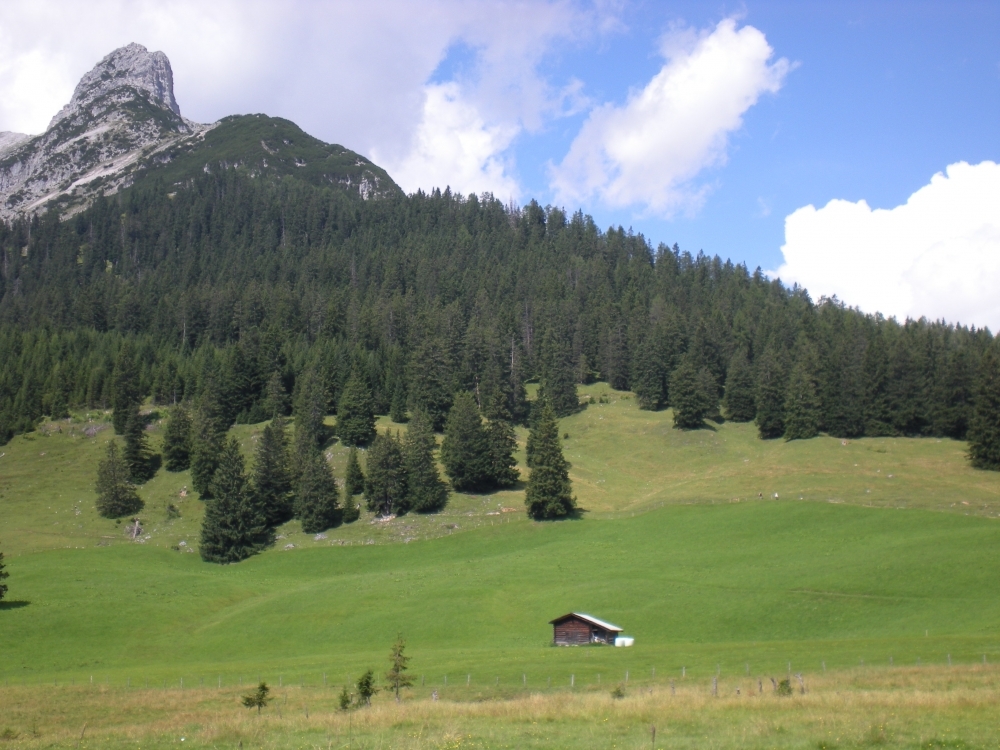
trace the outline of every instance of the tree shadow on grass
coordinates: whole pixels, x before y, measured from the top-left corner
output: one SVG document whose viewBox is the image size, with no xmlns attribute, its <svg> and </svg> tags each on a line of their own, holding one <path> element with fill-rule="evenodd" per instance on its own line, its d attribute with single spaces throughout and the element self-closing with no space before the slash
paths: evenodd
<svg viewBox="0 0 1000 750">
<path fill-rule="evenodd" d="M 22 600 L 13 600 L 11 601 L 0 601 L 0 611 L 18 609 L 29 606 L 31 602 Z"/>
</svg>

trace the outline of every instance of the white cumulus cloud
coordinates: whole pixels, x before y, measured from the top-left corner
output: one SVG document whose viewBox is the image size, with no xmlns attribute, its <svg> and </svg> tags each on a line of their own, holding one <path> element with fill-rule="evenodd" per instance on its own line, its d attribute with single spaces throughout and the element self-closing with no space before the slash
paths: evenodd
<svg viewBox="0 0 1000 750">
<path fill-rule="evenodd" d="M 960 162 L 933 176 L 930 183 L 911 195 L 905 204 L 889 209 L 871 209 L 866 201 L 833 200 L 819 210 L 811 205 L 796 210 L 785 219 L 784 264 L 775 272 L 785 283 L 797 282 L 816 296 L 837 296 L 849 305 L 888 316 L 939 319 L 1000 331 L 1000 165 L 987 161 L 976 165 Z"/>
<path fill-rule="evenodd" d="M 463 99 L 459 85 L 451 82 L 426 86 L 423 113 L 409 152 L 398 162 L 382 159 L 376 149 L 372 158 L 387 168 L 399 185 L 407 192 L 446 186 L 464 194 L 491 192 L 503 200 L 519 197 L 518 182 L 509 174 L 509 166 L 502 158 L 520 128 L 510 123 L 487 125 L 476 106 Z"/>
<path fill-rule="evenodd" d="M 551 185 L 561 201 L 573 204 L 596 198 L 615 208 L 634 206 L 668 217 L 680 210 L 696 209 L 707 189 L 691 182 L 704 168 L 721 164 L 726 160 L 729 135 L 741 127 L 744 113 L 765 93 L 777 93 L 791 66 L 785 58 L 770 63 L 773 53 L 763 33 L 751 26 L 737 27 L 736 19 L 726 18 L 709 32 L 669 34 L 661 47 L 666 63 L 643 89 L 632 93 L 624 105 L 606 104 L 593 110 L 561 163 L 551 169 Z"/>
</svg>

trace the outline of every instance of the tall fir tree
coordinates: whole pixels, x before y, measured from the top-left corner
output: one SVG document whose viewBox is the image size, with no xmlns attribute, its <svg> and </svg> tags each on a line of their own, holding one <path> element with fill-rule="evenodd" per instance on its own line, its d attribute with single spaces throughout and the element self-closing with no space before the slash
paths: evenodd
<svg viewBox="0 0 1000 750">
<path fill-rule="evenodd" d="M 492 486 L 499 488 L 505 488 L 515 485 L 519 478 L 519 473 L 515 456 L 517 449 L 516 434 L 506 411 L 502 406 L 492 410 L 493 416 L 485 427 L 490 458 L 490 465 L 489 474 Z"/>
<path fill-rule="evenodd" d="M 367 474 L 365 480 L 365 499 L 368 510 L 386 516 L 398 511 L 406 509 L 407 491 L 407 480 L 401 444 L 398 438 L 388 431 L 377 435 L 367 453 Z"/>
<path fill-rule="evenodd" d="M 452 402 L 451 373 L 450 359 L 443 341 L 437 335 L 427 334 L 419 340 L 410 355 L 407 366 L 408 403 L 412 412 L 419 409 L 426 412 L 436 432 L 442 429 Z"/>
<path fill-rule="evenodd" d="M 821 404 L 816 389 L 816 374 L 812 356 L 801 356 L 792 368 L 792 372 L 788 379 L 788 391 L 785 397 L 785 440 L 806 440 L 818 436 Z"/>
<path fill-rule="evenodd" d="M 324 456 L 319 450 L 314 450 L 303 463 L 295 494 L 295 515 L 301 521 L 303 532 L 312 534 L 319 533 L 339 524 L 341 515 L 336 481 Z"/>
<path fill-rule="evenodd" d="M 130 340 L 126 339 L 119 350 L 112 374 L 111 396 L 113 413 L 112 418 L 113 426 L 116 434 L 123 434 L 126 426 L 131 408 L 142 403 L 140 375 L 134 347 Z"/>
<path fill-rule="evenodd" d="M 4 557 L 2 552 L 0 552 L 0 601 L 2 601 L 8 592 L 8 586 L 4 581 L 9 577 L 9 573 L 5 570 L 6 566 L 4 562 Z"/>
<path fill-rule="evenodd" d="M 212 496 L 213 478 L 219 463 L 219 458 L 225 438 L 226 431 L 207 407 L 203 406 L 195 412 L 192 427 L 192 446 L 190 466 L 193 489 L 205 500 Z"/>
<path fill-rule="evenodd" d="M 269 527 L 276 527 L 290 520 L 294 514 L 293 476 L 287 436 L 283 419 L 277 416 L 264 428 L 258 443 L 252 477 L 253 490 L 257 496 L 258 504 L 262 507 Z"/>
<path fill-rule="evenodd" d="M 352 447 L 349 452 L 345 475 L 345 491 L 350 495 L 356 495 L 364 492 L 365 484 L 365 475 L 358 460 L 358 452 L 356 448 Z"/>
<path fill-rule="evenodd" d="M 755 422 L 758 428 L 759 436 L 764 439 L 774 439 L 782 436 L 785 431 L 784 420 L 786 389 L 786 379 L 783 364 L 774 346 L 768 346 L 756 363 L 757 375 L 756 406 Z"/>
<path fill-rule="evenodd" d="M 571 350 L 566 341 L 551 330 L 543 339 L 542 352 L 542 367 L 539 394 L 545 398 L 557 417 L 567 416 L 577 412 L 580 408 Z"/>
<path fill-rule="evenodd" d="M 162 449 L 166 471 L 176 472 L 185 471 L 190 467 L 192 446 L 192 425 L 190 417 L 186 409 L 182 406 L 175 406 L 170 412 L 164 432 L 163 444 Z"/>
<path fill-rule="evenodd" d="M 250 486 L 238 441 L 233 437 L 224 442 L 219 457 L 218 467 L 212 481 L 211 498 L 206 503 L 202 527 L 199 551 L 203 560 L 216 563 L 235 563 L 254 555 L 273 542 L 273 533 L 267 523 L 266 516 Z"/>
<path fill-rule="evenodd" d="M 685 357 L 671 375 L 670 383 L 671 405 L 673 409 L 673 420 L 675 428 L 684 429 L 697 429 L 703 426 L 705 418 L 710 411 L 706 388 L 705 378 L 701 376 L 699 370 L 690 358 Z"/>
<path fill-rule="evenodd" d="M 369 388 L 356 370 L 346 383 L 338 403 L 337 420 L 337 433 L 341 441 L 347 446 L 366 446 L 375 438 L 375 421 L 374 406 Z"/>
<path fill-rule="evenodd" d="M 146 419 L 141 415 L 137 404 L 132 404 L 124 432 L 124 448 L 122 454 L 129 471 L 130 480 L 135 484 L 144 484 L 151 476 L 151 454 L 148 438 L 145 431 Z"/>
<path fill-rule="evenodd" d="M 888 352 L 884 337 L 880 328 L 876 328 L 866 347 L 863 363 L 865 385 L 864 400 L 864 434 L 871 437 L 895 435 L 889 403 L 889 390 L 888 386 L 889 372 Z"/>
<path fill-rule="evenodd" d="M 413 511 L 424 513 L 440 511 L 446 505 L 448 496 L 447 486 L 440 476 L 434 456 L 436 441 L 429 417 L 422 411 L 418 410 L 414 414 L 402 443 L 402 447 L 407 483 L 407 504 Z"/>
<path fill-rule="evenodd" d="M 748 422 L 753 420 L 756 415 L 756 409 L 753 372 L 744 350 L 739 350 L 733 356 L 730 361 L 727 373 L 723 404 L 726 418 L 735 422 Z"/>
<path fill-rule="evenodd" d="M 664 357 L 658 345 L 659 342 L 651 330 L 640 343 L 633 363 L 631 384 L 640 409 L 654 411 L 661 409 L 665 404 L 667 399 L 666 376 L 664 369 Z"/>
<path fill-rule="evenodd" d="M 321 375 L 313 365 L 305 370 L 297 381 L 294 407 L 295 421 L 295 435 L 296 455 L 306 456 L 314 449 L 318 449 L 322 444 L 326 436 L 324 421 L 327 403 L 326 385 Z"/>
<path fill-rule="evenodd" d="M 492 484 L 490 447 L 479 410 L 474 398 L 469 392 L 463 392 L 456 395 L 445 426 L 445 433 L 441 448 L 441 459 L 454 490 L 459 492 L 487 490 Z"/>
<path fill-rule="evenodd" d="M 405 388 L 402 378 L 398 378 L 393 389 L 390 410 L 390 419 L 398 424 L 407 422 L 407 400 Z"/>
<path fill-rule="evenodd" d="M 288 411 L 288 396 L 280 372 L 276 370 L 271 374 L 266 386 L 264 405 L 265 411 L 268 417 L 272 419 L 285 416 Z"/>
<path fill-rule="evenodd" d="M 986 351 L 981 358 L 974 398 L 972 416 L 967 435 L 968 443 L 968 456 L 973 467 L 981 469 L 1000 470 L 1000 355 L 994 342 Z"/>
<path fill-rule="evenodd" d="M 129 479 L 129 470 L 114 439 L 107 443 L 105 457 L 98 463 L 96 489 L 98 496 L 96 506 L 98 513 L 105 518 L 119 518 L 137 513 L 143 508 L 144 504 Z"/>
<path fill-rule="evenodd" d="M 568 464 L 563 456 L 555 414 L 546 402 L 532 430 L 534 434 L 533 443 L 535 447 L 533 465 L 527 484 L 525 500 L 528 515 L 535 520 L 563 518 L 575 511 L 576 504 L 568 474 Z"/>
</svg>

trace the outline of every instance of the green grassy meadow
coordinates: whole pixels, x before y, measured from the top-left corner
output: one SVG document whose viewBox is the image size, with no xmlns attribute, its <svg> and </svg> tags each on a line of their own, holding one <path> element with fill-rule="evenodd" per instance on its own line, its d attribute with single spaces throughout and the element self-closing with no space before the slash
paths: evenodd
<svg viewBox="0 0 1000 750">
<path fill-rule="evenodd" d="M 189 746 L 207 746 L 340 747 L 342 718 L 332 705 L 337 691 L 369 666 L 382 673 L 395 634 L 404 634 L 417 682 L 400 715 L 383 695 L 362 726 L 358 747 L 650 747 L 637 728 L 686 705 L 691 730 L 671 746 L 815 747 L 840 720 L 838 702 L 880 696 L 855 708 L 868 724 L 843 728 L 846 739 L 822 746 L 914 745 L 949 728 L 955 743 L 927 747 L 974 747 L 997 735 L 1000 652 L 1000 476 L 967 468 L 962 443 L 929 439 L 759 441 L 752 425 L 720 424 L 693 433 L 673 430 L 669 412 L 640 412 L 631 396 L 598 384 L 582 389 L 588 408 L 560 422 L 582 518 L 554 523 L 530 523 L 523 514 L 523 488 L 489 495 L 453 495 L 445 513 L 379 522 L 369 516 L 315 538 L 289 523 L 273 549 L 235 566 L 205 565 L 195 553 L 202 510 L 186 474 L 160 473 L 144 487 L 143 536 L 136 543 L 94 511 L 93 477 L 110 430 L 93 431 L 107 415 L 81 415 L 14 439 L 0 452 L 0 547 L 7 557 L 10 592 L 0 607 L 0 708 L 0 739 L 33 747 L 71 745 L 82 721 L 109 733 L 97 746 L 177 745 L 175 712 L 192 712 Z M 575 609 L 618 623 L 636 639 L 634 648 L 552 648 L 549 619 Z M 233 707 L 241 686 L 261 677 L 294 703 L 298 724 L 255 724 Z M 811 691 L 784 704 L 760 695 L 753 711 L 740 702 L 756 692 L 756 679 L 780 678 L 801 672 Z M 97 697 L 150 717 L 128 732 L 102 713 Z M 609 744 L 609 734 L 589 727 L 602 711 L 632 740 Z M 881 717 L 895 726 L 906 713 L 911 732 L 871 734 Z M 249 456 L 260 425 L 234 429 Z M 727 709 L 703 703 L 714 675 Z M 347 451 L 335 443 L 326 450 L 339 476 Z M 532 721 L 556 722 L 551 737 L 533 736 Z M 33 720 L 61 727 L 59 716 L 76 729 L 29 731 Z M 500 698 L 509 709 L 449 709 L 453 703 L 495 705 Z M 628 679 L 627 700 L 614 703 L 607 692 Z M 787 730 L 747 734 L 747 726 L 787 726 Z M 327 716 L 324 736 L 310 734 L 319 715 Z M 314 717 L 299 714 L 308 701 Z"/>
</svg>

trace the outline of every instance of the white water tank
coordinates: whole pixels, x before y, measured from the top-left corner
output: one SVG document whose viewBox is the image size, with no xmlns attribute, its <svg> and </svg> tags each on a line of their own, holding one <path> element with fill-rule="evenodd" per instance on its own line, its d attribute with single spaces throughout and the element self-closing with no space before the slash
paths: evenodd
<svg viewBox="0 0 1000 750">
<path fill-rule="evenodd" d="M 629 647 L 633 646 L 634 642 L 634 638 L 626 636 L 617 636 L 614 643 L 616 647 Z"/>
</svg>

